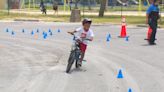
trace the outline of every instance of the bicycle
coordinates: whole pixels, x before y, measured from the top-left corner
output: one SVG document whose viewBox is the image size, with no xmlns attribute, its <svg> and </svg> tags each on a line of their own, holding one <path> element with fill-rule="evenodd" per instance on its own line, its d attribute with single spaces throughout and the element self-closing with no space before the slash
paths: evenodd
<svg viewBox="0 0 164 92">
<path fill-rule="evenodd" d="M 67 68 L 66 69 L 66 73 L 69 73 L 71 69 L 71 68 L 75 61 L 75 67 L 78 68 L 80 67 L 79 62 L 80 62 L 81 54 L 80 46 L 80 42 L 83 42 L 85 40 L 91 40 L 89 39 L 80 39 L 82 40 L 78 39 L 78 37 L 74 34 L 68 33 L 72 35 L 73 35 L 73 40 L 74 42 L 72 46 L 70 55 L 68 61 Z"/>
</svg>

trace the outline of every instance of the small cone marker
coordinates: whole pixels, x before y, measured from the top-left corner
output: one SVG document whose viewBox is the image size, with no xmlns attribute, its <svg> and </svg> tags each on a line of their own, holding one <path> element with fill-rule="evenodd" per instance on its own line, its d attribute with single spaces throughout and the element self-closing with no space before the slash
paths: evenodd
<svg viewBox="0 0 164 92">
<path fill-rule="evenodd" d="M 50 28 L 48 32 L 51 32 L 51 30 Z"/>
<path fill-rule="evenodd" d="M 112 35 L 108 34 L 106 41 L 109 42 L 111 38 L 111 36 Z"/>
<path fill-rule="evenodd" d="M 60 31 L 62 30 L 58 29 L 58 33 L 62 32 Z"/>
<path fill-rule="evenodd" d="M 125 39 L 127 41 L 129 41 L 129 37 L 127 35 Z"/>
<path fill-rule="evenodd" d="M 7 27 L 6 32 L 9 32 L 9 29 Z"/>
<path fill-rule="evenodd" d="M 22 33 L 26 32 L 24 31 L 26 30 L 22 29 Z"/>
<path fill-rule="evenodd" d="M 42 35 L 45 35 L 45 32 L 43 32 Z"/>
<path fill-rule="evenodd" d="M 110 38 L 108 36 L 106 40 L 108 42 L 110 42 Z"/>
<path fill-rule="evenodd" d="M 37 29 L 37 33 L 39 33 L 39 29 Z"/>
<path fill-rule="evenodd" d="M 32 29 L 31 35 L 34 35 L 34 31 Z"/>
<path fill-rule="evenodd" d="M 13 30 L 11 34 L 14 35 L 15 35 L 14 31 Z"/>
<path fill-rule="evenodd" d="M 123 77 L 122 70 L 120 69 L 117 77 L 118 79 L 122 79 Z"/>
<path fill-rule="evenodd" d="M 129 88 L 128 92 L 132 92 L 132 90 L 133 89 Z"/>
<path fill-rule="evenodd" d="M 44 33 L 43 38 L 46 39 L 47 37 L 47 33 Z"/>
</svg>

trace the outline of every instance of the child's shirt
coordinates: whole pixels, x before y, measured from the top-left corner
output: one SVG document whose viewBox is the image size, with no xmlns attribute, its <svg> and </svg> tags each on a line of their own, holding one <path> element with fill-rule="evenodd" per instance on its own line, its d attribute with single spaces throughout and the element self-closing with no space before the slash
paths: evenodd
<svg viewBox="0 0 164 92">
<path fill-rule="evenodd" d="M 77 34 L 77 36 L 79 36 L 81 38 L 88 39 L 92 39 L 90 38 L 94 37 L 93 31 L 90 29 L 86 32 L 83 27 L 79 27 L 81 28 L 78 28 L 75 30 Z M 88 40 L 84 40 L 83 43 L 87 45 L 88 44 Z"/>
</svg>

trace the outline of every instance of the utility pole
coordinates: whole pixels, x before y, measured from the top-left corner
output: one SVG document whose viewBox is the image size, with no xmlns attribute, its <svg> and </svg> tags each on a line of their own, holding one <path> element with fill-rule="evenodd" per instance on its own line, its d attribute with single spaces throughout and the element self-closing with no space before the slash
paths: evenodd
<svg viewBox="0 0 164 92">
<path fill-rule="evenodd" d="M 75 0 L 75 9 L 78 9 L 77 3 L 78 5 L 78 0 Z"/>
<path fill-rule="evenodd" d="M 122 17 L 122 7 L 123 5 L 121 3 L 121 19 Z"/>
<path fill-rule="evenodd" d="M 10 13 L 10 6 L 9 3 L 10 5 L 9 0 L 8 1 L 8 16 Z"/>
</svg>

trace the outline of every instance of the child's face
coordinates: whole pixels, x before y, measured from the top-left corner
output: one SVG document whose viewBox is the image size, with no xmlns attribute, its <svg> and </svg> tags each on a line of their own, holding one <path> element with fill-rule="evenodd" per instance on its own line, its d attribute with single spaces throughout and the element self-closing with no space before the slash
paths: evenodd
<svg viewBox="0 0 164 92">
<path fill-rule="evenodd" d="M 90 27 L 91 24 L 89 23 L 85 23 L 83 26 L 85 31 L 88 31 Z"/>
</svg>

